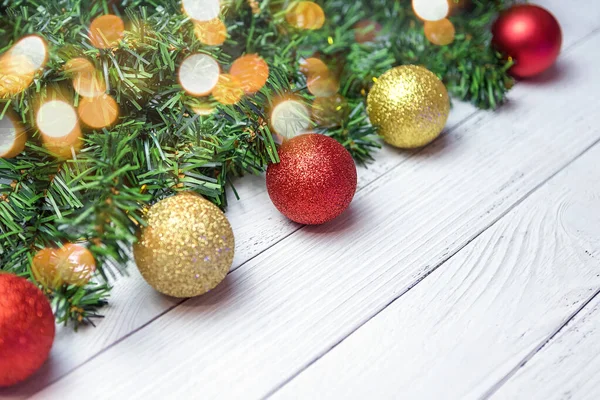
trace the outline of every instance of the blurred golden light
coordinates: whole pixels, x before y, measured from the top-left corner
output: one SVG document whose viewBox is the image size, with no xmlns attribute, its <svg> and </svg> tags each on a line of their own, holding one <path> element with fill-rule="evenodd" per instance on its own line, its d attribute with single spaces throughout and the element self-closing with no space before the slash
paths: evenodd
<svg viewBox="0 0 600 400">
<path fill-rule="evenodd" d="M 194 31 L 197 38 L 200 42 L 206 45 L 212 46 L 216 46 L 220 45 L 224 43 L 227 37 L 227 30 L 225 25 L 220 18 L 216 18 L 210 21 L 202 22 L 194 22 Z"/>
<path fill-rule="evenodd" d="M 427 39 L 433 44 L 442 46 L 450 44 L 454 41 L 455 35 L 455 28 L 453 24 L 449 19 L 443 19 L 438 21 L 425 21 L 424 26 L 424 32 Z"/>
<path fill-rule="evenodd" d="M 300 1 L 291 4 L 289 8 L 286 11 L 286 21 L 291 25 L 299 29 L 314 30 L 319 29 L 324 25 L 325 19 L 325 15 L 323 10 L 319 5 L 312 1 Z"/>
<path fill-rule="evenodd" d="M 198 115 L 203 116 L 207 116 L 212 114 L 215 110 L 214 106 L 208 103 L 203 103 L 201 104 L 195 105 L 191 107 L 194 112 Z"/>
<path fill-rule="evenodd" d="M 45 66 L 48 56 L 46 42 L 39 36 L 35 35 L 31 35 L 23 38 L 14 45 L 0 59 L 0 98 L 6 98 L 18 94 L 27 88 L 32 82 L 36 73 Z"/>
<path fill-rule="evenodd" d="M 220 103 L 226 105 L 231 105 L 235 104 L 240 101 L 244 94 L 244 90 L 242 89 L 241 82 L 235 77 L 229 74 L 223 74 L 219 76 L 218 82 L 214 89 L 212 93 L 214 98 Z"/>
<path fill-rule="evenodd" d="M 364 43 L 371 42 L 375 41 L 382 28 L 380 24 L 374 21 L 368 20 L 361 20 L 354 25 L 354 33 L 356 42 L 360 43 Z"/>
<path fill-rule="evenodd" d="M 195 54 L 186 58 L 181 64 L 179 70 L 179 80 L 182 87 L 188 93 L 197 96 L 204 96 L 210 94 L 215 87 L 219 79 L 220 71 L 219 64 L 210 56 L 203 54 Z"/>
<path fill-rule="evenodd" d="M 119 42 L 123 37 L 125 32 L 125 26 L 123 20 L 119 17 L 115 15 L 104 15 L 96 18 L 91 22 L 89 34 L 89 38 L 93 46 L 100 49 L 105 49 L 118 46 Z"/>
<path fill-rule="evenodd" d="M 320 127 L 329 127 L 340 126 L 349 113 L 348 104 L 347 100 L 343 96 L 336 94 L 333 96 L 316 98 L 312 105 L 312 118 Z"/>
<path fill-rule="evenodd" d="M 90 72 L 94 72 L 95 68 L 91 61 L 88 60 L 88 59 L 81 57 L 71 59 L 64 64 L 63 70 L 67 73 L 72 74 L 76 74 Z"/>
<path fill-rule="evenodd" d="M 87 125 L 92 128 L 98 129 L 110 126 L 115 122 L 119 114 L 119 109 L 115 100 L 110 95 L 104 94 L 100 96 L 92 98 L 82 98 L 79 103 L 78 114 L 82 121 Z"/>
<path fill-rule="evenodd" d="M 247 93 L 254 93 L 260 90 L 265 84 L 269 75 L 269 69 L 268 65 L 263 58 L 256 54 L 247 54 L 236 59 L 232 65 L 229 73 L 240 80 L 242 89 Z"/>
<path fill-rule="evenodd" d="M 105 93 L 106 89 L 106 85 L 101 72 L 94 69 L 78 73 L 77 73 L 73 79 L 73 86 L 75 90 L 80 95 L 86 97 L 96 97 L 101 95 Z"/>
<path fill-rule="evenodd" d="M 202 22 L 203 21 L 209 21 L 214 19 L 218 17 L 220 12 L 220 0 L 182 0 L 182 4 L 184 13 L 194 20 Z"/>
<path fill-rule="evenodd" d="M 448 15 L 450 10 L 449 7 L 448 0 L 412 0 L 413 9 L 416 15 L 421 19 L 427 21 L 437 21 L 446 18 Z"/>
<path fill-rule="evenodd" d="M 329 69 L 325 63 L 321 59 L 314 57 L 309 58 L 300 60 L 300 71 L 308 78 L 316 75 L 319 76 L 325 76 L 329 74 Z"/>
<path fill-rule="evenodd" d="M 329 97 L 334 96 L 338 92 L 340 87 L 339 82 L 336 77 L 331 75 L 321 76 L 316 75 L 309 78 L 307 82 L 307 87 L 310 93 L 317 97 Z"/>
<path fill-rule="evenodd" d="M 81 146 L 81 133 L 76 112 L 71 105 L 61 100 L 50 100 L 42 105 L 37 112 L 36 120 L 37 126 L 41 134 L 44 145 L 49 151 L 62 158 L 69 158 L 73 152 L 79 150 Z"/>
<path fill-rule="evenodd" d="M 11 56 L 16 57 L 24 56 L 29 61 L 28 65 L 24 66 L 26 68 L 31 68 L 34 72 L 43 68 L 47 62 L 48 56 L 46 42 L 39 35 L 30 35 L 19 40 L 9 51 Z"/>
<path fill-rule="evenodd" d="M 291 99 L 287 99 L 276 104 L 272 111 L 270 121 L 272 129 L 278 134 L 288 139 L 292 138 L 306 131 L 310 125 L 310 114 L 308 108 L 300 101 Z"/>
<path fill-rule="evenodd" d="M 22 125 L 12 118 L 5 114 L 0 120 L 0 158 L 11 158 L 15 157 L 23 151 L 27 140 L 27 135 Z"/>
</svg>

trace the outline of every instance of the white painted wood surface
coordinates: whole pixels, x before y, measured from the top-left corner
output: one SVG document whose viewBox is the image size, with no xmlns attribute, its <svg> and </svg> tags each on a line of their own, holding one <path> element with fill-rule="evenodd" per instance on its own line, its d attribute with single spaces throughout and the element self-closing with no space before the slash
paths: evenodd
<svg viewBox="0 0 600 400">
<path fill-rule="evenodd" d="M 89 398 L 168 397 L 190 398 L 233 397 L 253 398 L 268 395 L 283 385 L 443 263 L 600 138 L 595 119 L 600 81 L 596 76 L 598 37 L 589 37 L 600 25 L 600 9 L 594 0 L 581 0 L 575 8 L 571 2 L 549 0 L 540 2 L 558 15 L 564 30 L 565 50 L 558 69 L 537 81 L 517 86 L 511 96 L 512 103 L 497 113 L 476 112 L 473 108 L 459 103 L 452 111 L 448 134 L 422 152 L 402 152 L 386 148 L 377 155 L 377 162 L 359 171 L 359 192 L 349 211 L 334 222 L 321 227 L 301 227 L 287 221 L 271 206 L 261 177 L 249 177 L 239 182 L 240 202 L 233 201 L 227 213 L 236 234 L 236 256 L 233 271 L 222 286 L 209 295 L 181 304 L 155 293 L 142 282 L 133 266 L 131 278 L 118 280 L 106 319 L 96 327 L 76 334 L 60 329 L 49 363 L 29 384 L 0 392 L 0 398 L 25 398 L 45 387 L 35 398 L 78 398 L 84 393 Z M 427 283 L 433 274 L 413 289 Z"/>
<path fill-rule="evenodd" d="M 493 399 L 512 399 L 525 398 L 534 400 L 559 399 L 581 399 L 598 400 L 600 391 L 600 298 L 596 297 L 589 305 L 570 322 L 564 330 L 560 332 L 518 372 L 494 393 Z M 597 250 L 592 256 L 598 261 L 600 255 Z M 589 231 L 589 226 L 587 222 L 585 231 Z M 596 226 L 600 225 L 596 219 Z"/>
<path fill-rule="evenodd" d="M 600 290 L 600 167 L 600 143 L 542 187 L 410 291 L 384 310 L 275 394 L 274 399 L 309 398 L 362 399 L 367 398 L 390 399 L 397 398 L 420 399 L 478 399 L 495 392 L 495 388 L 532 355 Z M 543 389 L 543 382 L 534 388 L 528 388 L 532 378 L 522 375 L 520 384 L 513 384 L 510 397 L 550 399 L 558 392 Z M 595 367 L 600 366 L 600 343 L 582 349 L 592 350 L 586 358 L 597 359 Z M 563 391 L 566 377 L 557 380 L 550 388 Z M 588 384 L 587 390 L 599 398 L 600 386 Z M 581 380 L 589 379 L 588 375 L 580 375 L 577 366 L 570 372 Z M 595 376 L 595 384 L 600 383 L 600 369 L 588 373 Z"/>
</svg>

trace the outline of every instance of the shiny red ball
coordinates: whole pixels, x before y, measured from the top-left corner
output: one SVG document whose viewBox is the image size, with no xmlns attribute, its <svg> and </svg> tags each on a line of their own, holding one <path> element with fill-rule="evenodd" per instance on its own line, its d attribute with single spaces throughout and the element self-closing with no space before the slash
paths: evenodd
<svg viewBox="0 0 600 400">
<path fill-rule="evenodd" d="M 268 165 L 266 178 L 268 193 L 273 203 L 280 212 L 293 221 L 303 224 L 320 224 L 330 221 L 342 213 L 349 205 L 356 191 L 357 181 L 357 173 L 355 164 L 349 152 L 339 143 L 328 136 L 317 134 L 305 134 L 293 138 L 283 144 L 279 150 L 280 163 Z"/>
<path fill-rule="evenodd" d="M 535 76 L 546 70 L 553 65 L 559 55 L 562 43 L 562 34 L 560 26 L 555 17 L 545 9 L 535 5 L 526 4 L 513 6 L 502 13 L 492 27 L 493 39 L 493 45 L 502 53 L 513 58 L 515 62 L 509 73 L 518 78 L 525 78 Z"/>
<path fill-rule="evenodd" d="M 48 300 L 40 290 L 30 282 L 15 275 L 5 273 L 0 275 L 0 387 L 11 386 L 26 379 L 38 370 L 47 359 L 54 340 L 55 332 L 55 326 L 54 317 Z"/>
</svg>

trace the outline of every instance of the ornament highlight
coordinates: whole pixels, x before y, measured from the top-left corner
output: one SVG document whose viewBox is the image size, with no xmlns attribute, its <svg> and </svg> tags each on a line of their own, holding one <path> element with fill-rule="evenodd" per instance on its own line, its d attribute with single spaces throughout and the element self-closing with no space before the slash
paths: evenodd
<svg viewBox="0 0 600 400">
<path fill-rule="evenodd" d="M 219 64 L 210 56 L 203 54 L 193 54 L 182 61 L 179 70 L 179 80 L 181 85 L 186 92 L 195 96 L 205 96 L 211 93 L 219 80 L 220 70 Z"/>
<path fill-rule="evenodd" d="M 356 167 L 350 153 L 339 143 L 328 136 L 313 133 L 298 136 L 287 141 L 279 148 L 280 164 L 270 164 L 267 170 L 266 181 L 269 195 L 276 208 L 289 219 L 301 224 L 321 224 L 329 221 L 340 215 L 349 205 L 355 193 L 357 184 L 357 176 Z"/>
<path fill-rule="evenodd" d="M 518 78 L 527 78 L 540 74 L 552 66 L 559 56 L 562 43 L 562 32 L 558 21 L 550 12 L 541 7 L 530 4 L 523 4 L 513 6 L 503 12 L 492 26 L 493 44 L 500 52 L 513 59 L 515 63 L 509 71 L 512 75 Z"/>
<path fill-rule="evenodd" d="M 207 292 L 217 286 L 226 276 L 233 262 L 234 250 L 234 237 L 230 224 L 221 210 L 211 202 L 196 194 L 186 192 L 162 200 L 152 206 L 147 214 L 147 226 L 141 229 L 137 243 L 133 247 L 136 264 L 143 278 L 155 289 L 164 294 L 181 298 L 197 296 Z"/>
<path fill-rule="evenodd" d="M 387 143 L 400 148 L 414 148 L 421 147 L 429 143 L 439 136 L 445 126 L 450 110 L 450 103 L 448 94 L 444 85 L 431 71 L 419 66 L 407 65 L 394 68 L 384 73 L 377 81 L 369 93 L 367 100 L 367 112 L 372 123 L 379 127 L 379 132 Z"/>
<path fill-rule="evenodd" d="M 12 274 L 0 273 L 0 387 L 12 386 L 23 381 L 32 375 L 41 367 L 48 357 L 54 340 L 55 332 L 55 326 L 54 317 L 48 300 L 37 287 L 25 279 Z"/>
</svg>

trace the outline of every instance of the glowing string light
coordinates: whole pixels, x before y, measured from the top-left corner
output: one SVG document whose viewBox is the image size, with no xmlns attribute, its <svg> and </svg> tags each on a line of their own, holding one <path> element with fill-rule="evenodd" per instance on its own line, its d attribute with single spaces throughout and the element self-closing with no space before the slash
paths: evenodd
<svg viewBox="0 0 600 400">
<path fill-rule="evenodd" d="M 232 65 L 230 70 L 230 74 L 239 79 L 242 89 L 247 93 L 254 93 L 258 91 L 266 84 L 269 74 L 269 68 L 267 63 L 261 57 L 256 54 L 247 54 L 236 59 Z"/>
<path fill-rule="evenodd" d="M 7 52 L 0 58 L 0 98 L 6 98 L 18 94 L 27 88 L 33 81 L 35 74 L 44 67 L 48 57 L 46 42 L 40 37 L 36 35 L 30 35 L 20 40 Z"/>
</svg>

